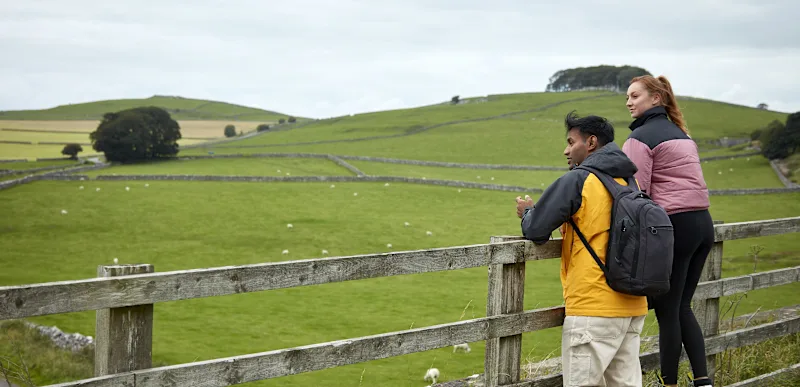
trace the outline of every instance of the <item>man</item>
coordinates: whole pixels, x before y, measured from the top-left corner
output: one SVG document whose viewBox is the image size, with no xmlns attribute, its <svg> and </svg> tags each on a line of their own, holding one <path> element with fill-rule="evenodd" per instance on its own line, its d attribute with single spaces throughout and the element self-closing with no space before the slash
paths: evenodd
<svg viewBox="0 0 800 387">
<path fill-rule="evenodd" d="M 569 222 L 570 217 L 582 232 L 599 257 L 604 263 L 608 244 L 613 198 L 598 178 L 589 171 L 575 168 L 580 165 L 590 166 L 611 175 L 622 185 L 638 170 L 614 142 L 614 129 L 606 119 L 596 116 L 579 117 L 573 112 L 566 116 L 567 144 L 564 153 L 571 170 L 554 182 L 543 194 L 536 204 L 527 195 L 525 199 L 517 198 L 517 214 L 522 220 L 522 230 L 524 237 L 539 245 L 548 242 L 553 231 L 561 226 L 563 238 L 561 258 L 561 277 L 566 314 L 562 334 L 562 359 L 564 386 L 585 386 L 642 387 L 642 378 L 639 357 L 640 336 L 647 311 L 646 297 L 628 295 L 612 290 L 607 284 L 603 272 L 576 234 Z"/>
</svg>

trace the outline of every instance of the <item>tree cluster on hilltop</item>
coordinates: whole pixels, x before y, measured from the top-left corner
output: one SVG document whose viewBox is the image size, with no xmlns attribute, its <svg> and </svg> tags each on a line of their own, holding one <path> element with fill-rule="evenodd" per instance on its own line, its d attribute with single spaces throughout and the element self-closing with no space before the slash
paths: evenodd
<svg viewBox="0 0 800 387">
<path fill-rule="evenodd" d="M 651 75 L 648 71 L 640 67 L 628 66 L 620 66 L 600 65 L 602 66 L 585 67 L 581 67 L 569 69 L 559 70 L 549 78 L 549 82 L 546 88 L 547 92 L 560 92 L 584 90 L 607 90 L 619 92 L 626 90 L 632 78 L 643 75 Z"/>
</svg>

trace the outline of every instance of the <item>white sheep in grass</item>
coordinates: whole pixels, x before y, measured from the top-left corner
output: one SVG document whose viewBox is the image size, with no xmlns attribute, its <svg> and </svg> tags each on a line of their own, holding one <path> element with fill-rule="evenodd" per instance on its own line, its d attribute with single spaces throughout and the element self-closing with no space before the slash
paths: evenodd
<svg viewBox="0 0 800 387">
<path fill-rule="evenodd" d="M 289 254 L 289 250 L 288 249 L 284 249 L 282 252 L 283 255 L 285 255 Z"/>
<path fill-rule="evenodd" d="M 461 343 L 463 344 L 458 344 L 453 346 L 453 351 L 454 353 L 460 350 L 465 352 L 466 353 L 470 353 L 471 351 L 471 349 L 468 343 Z"/>
<path fill-rule="evenodd" d="M 149 187 L 149 184 L 147 183 L 145 184 L 144 185 L 145 188 Z"/>
<path fill-rule="evenodd" d="M 335 188 L 335 185 L 331 185 L 330 187 L 331 189 Z"/>
<path fill-rule="evenodd" d="M 410 223 L 408 222 L 404 222 L 404 226 L 407 227 L 411 226 L 410 225 Z"/>
<path fill-rule="evenodd" d="M 458 192 L 460 193 L 463 191 L 460 189 L 458 189 Z"/>
<path fill-rule="evenodd" d="M 294 228 L 293 227 L 293 226 L 290 222 L 288 225 L 287 223 L 287 228 L 290 229 Z"/>
<path fill-rule="evenodd" d="M 492 177 L 489 179 L 493 181 L 496 179 L 493 177 Z"/>
<path fill-rule="evenodd" d="M 385 183 L 384 186 L 387 187 L 391 185 L 389 183 Z"/>
<path fill-rule="evenodd" d="M 352 195 L 354 196 L 358 196 L 358 193 L 356 192 Z"/>
<path fill-rule="evenodd" d="M 67 210 L 63 210 L 62 208 L 61 213 L 62 215 L 66 215 L 68 213 Z"/>
<path fill-rule="evenodd" d="M 118 258 L 114 258 L 113 261 L 115 265 L 118 264 L 119 261 Z"/>
<path fill-rule="evenodd" d="M 83 190 L 84 188 L 84 186 L 80 186 L 79 189 L 79 190 Z"/>
<path fill-rule="evenodd" d="M 328 250 L 323 249 L 321 253 L 324 255 L 328 255 L 329 254 Z"/>
<path fill-rule="evenodd" d="M 127 187 L 126 185 L 125 189 L 126 191 L 130 191 L 130 187 Z"/>
<path fill-rule="evenodd" d="M 436 368 L 431 368 L 429 369 L 428 369 L 424 377 L 425 382 L 426 381 L 430 381 L 433 383 L 431 384 L 436 384 L 436 380 L 439 378 L 440 374 L 439 370 Z"/>
<path fill-rule="evenodd" d="M 392 244 L 390 243 L 389 243 L 385 246 L 388 248 L 392 248 Z"/>
<path fill-rule="evenodd" d="M 102 188 L 96 188 L 96 192 L 99 192 L 101 189 Z"/>
<path fill-rule="evenodd" d="M 426 231 L 426 235 L 431 236 L 434 234 L 430 231 Z"/>
</svg>

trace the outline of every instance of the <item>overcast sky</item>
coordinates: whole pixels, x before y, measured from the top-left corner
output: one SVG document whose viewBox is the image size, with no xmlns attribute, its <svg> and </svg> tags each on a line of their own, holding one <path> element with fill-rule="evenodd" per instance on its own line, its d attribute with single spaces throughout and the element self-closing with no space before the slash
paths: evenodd
<svg viewBox="0 0 800 387">
<path fill-rule="evenodd" d="M 363 112 L 423 105 L 448 100 L 454 95 L 467 96 L 544 90 L 550 76 L 559 69 L 604 64 L 641 66 L 653 73 L 669 76 L 677 93 L 753 106 L 763 101 L 775 110 L 794 112 L 800 109 L 800 1 L 718 0 L 679 0 L 652 5 L 647 1 L 575 1 L 501 0 L 396 0 L 174 1 L 0 0 L 0 110 L 37 109 L 92 100 L 147 97 L 157 94 L 225 101 L 297 115 L 320 118 Z"/>
</svg>

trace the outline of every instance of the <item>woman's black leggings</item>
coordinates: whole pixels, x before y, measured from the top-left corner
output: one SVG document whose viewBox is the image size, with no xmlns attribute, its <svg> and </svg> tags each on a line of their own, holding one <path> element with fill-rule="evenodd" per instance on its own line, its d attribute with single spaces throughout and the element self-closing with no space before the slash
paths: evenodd
<svg viewBox="0 0 800 387">
<path fill-rule="evenodd" d="M 674 214 L 670 216 L 674 229 L 674 254 L 669 293 L 651 301 L 658 321 L 660 333 L 659 337 L 661 374 L 665 384 L 676 384 L 679 360 L 681 353 L 681 343 L 685 347 L 695 378 L 708 376 L 703 333 L 691 309 L 691 302 L 701 275 L 704 264 L 714 242 L 714 233 L 713 222 L 708 210 L 703 210 Z"/>
</svg>

